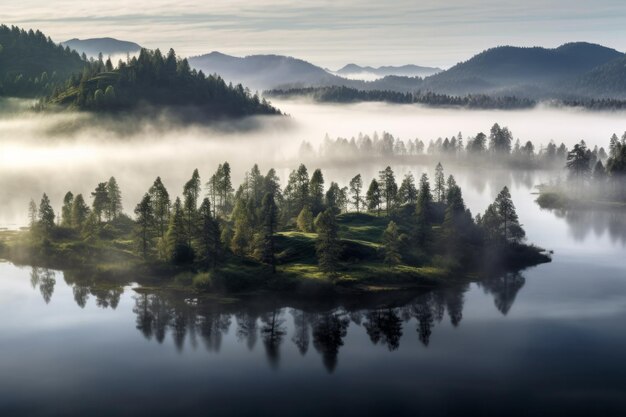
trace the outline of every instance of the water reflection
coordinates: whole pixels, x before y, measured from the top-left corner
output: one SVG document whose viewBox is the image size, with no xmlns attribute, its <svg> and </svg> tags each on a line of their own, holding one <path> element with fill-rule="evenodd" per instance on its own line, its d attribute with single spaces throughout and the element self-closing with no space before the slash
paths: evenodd
<svg viewBox="0 0 626 417">
<path fill-rule="evenodd" d="M 585 241 L 588 237 L 593 235 L 599 237 L 607 235 L 613 244 L 619 244 L 626 247 L 626 211 L 623 209 L 607 209 L 601 210 L 572 209 L 562 210 L 550 210 L 558 217 L 564 219 L 570 229 L 570 234 L 573 239 L 580 242 Z"/>
<path fill-rule="evenodd" d="M 413 293 L 386 293 L 327 299 L 321 301 L 268 299 L 256 297 L 234 301 L 212 298 L 189 298 L 177 293 L 165 291 L 152 292 L 139 288 L 133 290 L 135 326 L 144 338 L 162 344 L 169 335 L 176 349 L 182 353 L 187 346 L 195 350 L 200 342 L 208 352 L 220 352 L 225 337 L 234 326 L 237 341 L 252 351 L 260 340 L 268 362 L 272 368 L 277 368 L 281 361 L 281 346 L 290 341 L 304 357 L 312 346 L 321 357 L 322 364 L 328 372 L 333 372 L 338 366 L 340 351 L 351 328 L 365 333 L 370 342 L 392 352 L 399 349 L 404 333 L 414 328 L 423 347 L 428 347 L 435 327 L 447 315 L 452 326 L 457 328 L 462 321 L 465 296 L 470 286 L 465 284 Z M 125 290 L 125 284 L 116 282 L 95 282 L 87 275 L 69 271 L 63 273 L 64 281 L 72 290 L 76 304 L 82 309 L 87 305 L 90 296 L 94 297 L 96 307 L 116 309 Z M 493 296 L 496 308 L 504 315 L 509 312 L 518 293 L 525 284 L 525 278 L 518 273 L 483 280 L 478 284 L 485 292 Z M 30 283 L 34 289 L 39 289 L 46 304 L 52 300 L 58 272 L 43 268 L 33 267 L 30 274 Z"/>
</svg>

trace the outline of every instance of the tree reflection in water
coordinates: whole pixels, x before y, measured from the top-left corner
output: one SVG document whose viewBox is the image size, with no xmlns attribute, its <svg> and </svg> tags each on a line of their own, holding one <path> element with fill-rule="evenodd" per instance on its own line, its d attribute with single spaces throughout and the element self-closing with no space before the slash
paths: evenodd
<svg viewBox="0 0 626 417">
<path fill-rule="evenodd" d="M 195 350 L 200 338 L 207 351 L 219 352 L 225 337 L 234 323 L 236 339 L 250 350 L 255 348 L 260 337 L 269 364 L 273 369 L 279 366 L 281 355 L 281 345 L 289 339 L 301 355 L 306 355 L 311 345 L 320 356 L 324 367 L 331 373 L 337 368 L 340 351 L 351 328 L 358 330 L 361 326 L 373 344 L 384 346 L 390 351 L 397 350 L 406 334 L 405 326 L 415 327 L 419 342 L 425 347 L 429 346 L 435 328 L 447 314 L 452 327 L 458 327 L 462 321 L 465 296 L 470 284 L 465 284 L 415 293 L 395 292 L 363 295 L 326 300 L 316 303 L 307 300 L 247 298 L 234 302 L 222 303 L 214 298 L 189 299 L 170 291 L 152 292 L 140 289 L 135 290 L 133 311 L 137 328 L 146 339 L 163 343 L 169 333 L 177 350 L 181 352 L 188 346 Z M 77 305 L 84 309 L 90 296 L 95 297 L 95 306 L 102 308 L 117 308 L 126 284 L 113 282 L 95 282 L 88 276 L 64 272 L 64 279 L 71 288 Z M 493 296 L 496 308 L 504 315 L 509 313 L 516 298 L 526 281 L 520 273 L 510 273 L 497 277 L 484 279 L 477 284 L 487 293 Z M 30 281 L 34 289 L 38 287 L 46 304 L 51 301 L 56 282 L 55 271 L 39 268 L 31 268 Z"/>
</svg>

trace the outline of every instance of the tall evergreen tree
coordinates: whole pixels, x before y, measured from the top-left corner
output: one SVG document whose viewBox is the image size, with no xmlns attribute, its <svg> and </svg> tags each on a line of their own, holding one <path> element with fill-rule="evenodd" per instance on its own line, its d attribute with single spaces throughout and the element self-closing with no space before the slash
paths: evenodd
<svg viewBox="0 0 626 417">
<path fill-rule="evenodd" d="M 313 214 L 315 216 L 324 209 L 324 180 L 323 175 L 320 169 L 316 169 L 313 173 L 310 180 L 309 185 L 310 207 Z"/>
<path fill-rule="evenodd" d="M 141 251 L 143 258 L 147 260 L 154 231 L 155 219 L 153 211 L 153 206 L 150 195 L 147 192 L 142 199 L 137 205 L 134 211 L 136 218 L 136 222 L 137 228 L 136 232 L 139 240 L 138 245 Z"/>
<path fill-rule="evenodd" d="M 72 225 L 76 228 L 82 228 L 90 213 L 90 209 L 85 202 L 82 194 L 78 194 L 74 197 L 71 212 Z"/>
<path fill-rule="evenodd" d="M 93 211 L 97 218 L 101 223 L 103 214 L 106 214 L 109 207 L 108 193 L 107 188 L 107 182 L 103 182 L 99 183 L 94 192 L 91 193 L 93 199 L 92 208 L 93 206 Z"/>
<path fill-rule="evenodd" d="M 443 168 L 440 162 L 439 162 L 436 167 L 435 171 L 434 190 L 437 202 L 444 202 L 445 198 L 445 178 Z"/>
<path fill-rule="evenodd" d="M 387 265 L 392 266 L 399 264 L 401 262 L 400 245 L 400 240 L 398 227 L 394 221 L 390 221 L 387 227 L 384 232 L 383 237 L 384 260 Z"/>
<path fill-rule="evenodd" d="M 44 192 L 41 201 L 39 205 L 38 218 L 38 224 L 45 236 L 50 234 L 55 225 L 55 214 L 48 197 Z"/>
<path fill-rule="evenodd" d="M 275 235 L 277 227 L 278 217 L 278 210 L 274 200 L 273 194 L 268 193 L 263 197 L 261 212 L 262 212 L 263 234 L 262 242 L 261 259 L 262 262 L 271 266 L 274 274 L 276 271 L 275 244 Z"/>
<path fill-rule="evenodd" d="M 587 152 L 587 148 L 583 140 L 580 143 L 575 145 L 573 149 L 567 154 L 567 161 L 566 166 L 569 171 L 571 178 L 575 179 L 581 182 L 587 179 L 590 173 L 590 156 Z"/>
<path fill-rule="evenodd" d="M 71 215 L 74 198 L 72 191 L 68 191 L 64 197 L 63 204 L 61 212 L 61 225 L 65 227 L 73 227 L 72 221 L 72 217 Z"/>
<path fill-rule="evenodd" d="M 180 198 L 176 198 L 175 202 L 173 206 L 166 235 L 167 253 L 168 259 L 175 264 L 184 264 L 192 261 L 194 256 L 192 248 L 188 245 L 188 241 L 186 232 L 184 212 Z"/>
<path fill-rule="evenodd" d="M 379 184 L 381 192 L 382 197 L 385 202 L 386 215 L 389 215 L 390 210 L 393 209 L 395 203 L 397 199 L 398 188 L 395 179 L 395 175 L 391 167 L 387 166 L 384 170 L 379 172 Z"/>
<path fill-rule="evenodd" d="M 363 199 L 361 194 L 363 185 L 362 179 L 360 174 L 359 174 L 352 178 L 349 185 L 350 187 L 350 191 L 352 203 L 359 214 L 360 208 L 363 202 Z"/>
<path fill-rule="evenodd" d="M 220 228 L 218 223 L 212 214 L 210 201 L 208 198 L 204 198 L 200 206 L 198 213 L 199 225 L 198 229 L 199 233 L 199 237 L 198 241 L 205 261 L 213 268 L 217 266 L 221 252 Z"/>
<path fill-rule="evenodd" d="M 415 204 L 417 200 L 418 191 L 415 185 L 415 181 L 412 173 L 405 174 L 405 176 L 398 191 L 398 200 L 400 204 Z"/>
<path fill-rule="evenodd" d="M 338 227 L 333 210 L 327 209 L 318 216 L 316 220 L 316 227 L 318 234 L 316 245 L 316 252 L 320 269 L 332 279 L 336 278 L 341 249 L 338 236 Z"/>
<path fill-rule="evenodd" d="M 107 183 L 106 187 L 107 197 L 107 201 L 108 207 L 106 208 L 106 212 L 108 220 L 116 219 L 123 209 L 121 192 L 116 180 L 115 177 L 111 177 Z"/>
<path fill-rule="evenodd" d="M 196 234 L 195 229 L 197 222 L 196 218 L 198 201 L 200 193 L 201 183 L 199 174 L 197 169 L 195 169 L 190 180 L 184 185 L 183 192 L 183 209 L 185 213 L 187 236 L 187 244 L 191 247 L 193 236 Z"/>
<path fill-rule="evenodd" d="M 427 174 L 424 173 L 420 179 L 420 186 L 417 200 L 416 209 L 415 238 L 417 244 L 424 246 L 429 242 L 431 230 L 430 224 L 432 219 L 431 206 L 433 200 L 430 188 L 430 186 Z"/>
<path fill-rule="evenodd" d="M 520 224 L 508 187 L 505 186 L 496 198 L 495 203 L 496 209 L 502 223 L 502 231 L 504 242 L 519 242 L 524 238 L 525 233 Z"/>
<path fill-rule="evenodd" d="M 37 223 L 38 217 L 38 208 L 34 200 L 32 198 L 29 203 L 28 215 L 29 221 L 29 226 L 33 231 Z"/>
<path fill-rule="evenodd" d="M 366 194 L 366 199 L 367 205 L 369 210 L 376 210 L 379 217 L 380 215 L 380 207 L 382 200 L 381 195 L 381 191 L 378 182 L 373 178 Z"/>
<path fill-rule="evenodd" d="M 168 191 L 167 190 L 162 182 L 160 177 L 157 177 L 149 190 L 150 198 L 153 208 L 152 210 L 154 215 L 157 235 L 160 239 L 164 237 L 168 227 L 169 222 L 170 208 L 171 203 Z"/>
</svg>

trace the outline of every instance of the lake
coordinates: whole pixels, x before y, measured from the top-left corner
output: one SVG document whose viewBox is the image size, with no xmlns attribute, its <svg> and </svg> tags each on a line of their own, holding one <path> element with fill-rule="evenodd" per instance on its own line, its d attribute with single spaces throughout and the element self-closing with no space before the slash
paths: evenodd
<svg viewBox="0 0 626 417">
<path fill-rule="evenodd" d="M 145 291 L 132 282 L 95 282 L 80 274 L 0 263 L 0 416 L 109 416 L 284 415 L 495 416 L 510 415 L 626 416 L 626 260 L 626 213 L 605 211 L 559 213 L 540 209 L 534 202 L 534 186 L 550 179 L 554 172 L 512 172 L 450 167 L 473 214 L 481 213 L 504 185 L 508 185 L 530 242 L 554 251 L 553 262 L 476 284 L 418 293 L 386 293 L 354 298 L 292 299 L 285 295 L 225 299 L 213 297 L 191 298 L 183 294 Z M 324 171 L 327 182 L 334 180 L 344 183 L 359 171 L 369 178 L 386 164 L 382 162 L 366 166 L 334 167 Z M 65 180 L 79 185 L 78 173 L 109 175 L 101 164 L 91 170 L 77 161 L 79 171 L 60 165 L 56 177 L 41 179 L 43 184 Z M 434 167 L 397 166 L 397 179 L 407 172 L 433 172 Z M 115 165 L 127 185 L 139 168 L 122 169 L 122 165 Z M 82 156 L 83 144 L 62 144 L 60 149 L 74 148 Z M 136 182 L 147 188 L 154 170 Z M 27 168 L 15 166 L 2 172 L 16 175 Z M 190 164 L 172 170 L 191 174 Z M 26 194 L 16 189 L 11 202 Z M 132 198 L 125 205 L 127 213 L 135 203 Z M 178 162 L 191 152 L 171 157 Z M 115 157 L 105 153 L 107 162 Z"/>
</svg>

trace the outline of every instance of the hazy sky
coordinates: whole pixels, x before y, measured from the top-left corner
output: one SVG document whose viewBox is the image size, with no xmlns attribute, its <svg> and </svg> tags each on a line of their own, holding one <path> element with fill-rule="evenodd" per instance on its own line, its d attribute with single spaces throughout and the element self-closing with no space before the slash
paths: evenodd
<svg viewBox="0 0 626 417">
<path fill-rule="evenodd" d="M 372 65 L 412 63 L 447 67 L 489 47 L 505 44 L 528 46 L 538 45 L 553 47 L 565 42 L 583 40 L 602 44 L 626 51 L 626 0 L 357 0 L 258 0 L 254 1 L 234 0 L 113 0 L 99 1 L 77 0 L 30 0 L 12 1 L 0 0 L 0 23 L 40 29 L 57 41 L 76 37 L 81 38 L 109 36 L 137 42 L 149 48 L 174 48 L 182 55 L 200 54 L 216 50 L 237 55 L 260 53 L 275 53 L 296 56 L 333 69 L 350 62 Z"/>
</svg>

